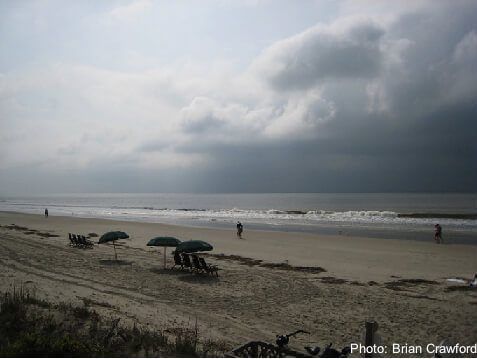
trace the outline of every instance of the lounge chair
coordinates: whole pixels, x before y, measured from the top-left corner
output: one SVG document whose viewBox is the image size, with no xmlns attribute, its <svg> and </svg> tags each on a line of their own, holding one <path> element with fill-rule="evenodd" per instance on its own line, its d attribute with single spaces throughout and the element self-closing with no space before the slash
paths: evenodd
<svg viewBox="0 0 477 359">
<path fill-rule="evenodd" d="M 215 273 L 218 278 L 218 272 L 219 268 L 215 265 L 208 265 L 203 257 L 200 257 L 199 260 L 202 268 L 208 273 Z"/>
<path fill-rule="evenodd" d="M 82 247 L 82 245 L 79 239 L 76 234 L 72 234 L 72 242 L 75 244 L 72 244 L 76 247 Z"/>
<path fill-rule="evenodd" d="M 183 266 L 188 268 L 191 271 L 193 271 L 192 263 L 191 262 L 189 255 L 185 253 L 182 253 L 182 258 Z"/>
<path fill-rule="evenodd" d="M 93 247 L 94 245 L 94 244 L 91 240 L 87 239 L 84 235 L 83 237 L 84 241 L 86 242 L 88 246 Z"/>
<path fill-rule="evenodd" d="M 82 235 L 78 235 L 69 233 L 68 235 L 70 242 L 70 246 L 80 248 L 92 248 L 94 244 L 84 236 Z"/>
<path fill-rule="evenodd" d="M 80 239 L 80 243 L 85 247 L 92 248 L 93 246 L 93 242 L 89 240 L 83 235 L 78 235 L 78 236 Z"/>
<path fill-rule="evenodd" d="M 68 233 L 68 237 L 70 241 L 69 245 L 73 247 L 76 246 L 76 242 L 77 241 L 73 240 L 73 237 L 71 233 Z"/>
<path fill-rule="evenodd" d="M 176 266 L 180 266 L 182 270 L 184 268 L 184 264 L 181 257 L 179 252 L 175 251 L 174 254 L 174 266 L 170 269 L 172 269 Z"/>
<path fill-rule="evenodd" d="M 197 274 L 206 272 L 206 270 L 201 264 L 197 255 L 193 254 L 192 253 L 191 258 L 192 258 L 193 270 L 195 270 Z"/>
</svg>

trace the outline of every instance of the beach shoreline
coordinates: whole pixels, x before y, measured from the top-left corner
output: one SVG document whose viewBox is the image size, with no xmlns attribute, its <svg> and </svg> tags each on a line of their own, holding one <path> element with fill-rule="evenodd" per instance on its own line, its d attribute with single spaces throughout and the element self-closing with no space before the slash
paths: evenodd
<svg viewBox="0 0 477 359">
<path fill-rule="evenodd" d="M 411 276 L 420 276 L 433 279 L 438 276 L 443 277 L 447 274 L 458 276 L 471 275 L 477 263 L 477 247 L 471 245 L 448 243 L 437 245 L 433 240 L 423 241 L 403 240 L 391 238 L 383 239 L 372 237 L 354 236 L 353 231 L 344 230 L 342 234 L 320 234 L 303 232 L 256 230 L 246 229 L 243 240 L 237 239 L 234 226 L 229 229 L 192 226 L 182 226 L 170 224 L 114 220 L 98 218 L 86 218 L 63 216 L 51 216 L 47 218 L 41 215 L 12 212 L 0 212 L 0 225 L 15 223 L 17 225 L 42 229 L 53 229 L 62 238 L 66 239 L 68 233 L 86 234 L 93 232 L 101 234 L 110 230 L 125 230 L 132 238 L 126 242 L 128 246 L 136 248 L 146 248 L 147 241 L 153 237 L 163 235 L 175 236 L 182 240 L 198 239 L 210 242 L 215 248 L 214 252 L 229 255 L 237 255 L 277 263 L 287 263 L 299 266 L 309 266 L 320 265 L 338 276 L 354 280 L 382 280 L 407 273 Z M 402 256 L 411 254 L 420 255 L 422 261 L 411 266 Z M 462 268 L 459 272 L 449 273 L 452 268 Z M 334 257 L 347 264 L 337 265 Z M 355 266 L 360 267 L 358 271 Z"/>
<path fill-rule="evenodd" d="M 457 244 L 438 245 L 432 242 L 409 241 L 289 232 L 278 232 L 245 230 L 243 240 L 237 239 L 234 229 L 226 230 L 70 217 L 62 217 L 0 212 L 0 291 L 6 291 L 13 285 L 25 285 L 50 301 L 87 302 L 105 315 L 119 315 L 127 322 L 165 328 L 198 322 L 202 333 L 207 337 L 225 341 L 231 348 L 248 340 L 274 341 L 275 335 L 303 329 L 313 333 L 295 339 L 293 345 L 299 348 L 312 343 L 334 342 L 336 347 L 362 340 L 364 320 L 373 319 L 380 323 L 380 332 L 384 343 L 411 343 L 424 345 L 447 338 L 470 344 L 477 342 L 475 323 L 476 291 L 463 290 L 461 286 L 448 282 L 447 278 L 472 278 L 477 268 L 477 247 Z M 207 240 L 215 249 L 206 257 L 207 261 L 220 266 L 219 277 L 197 275 L 178 270 L 162 269 L 162 250 L 145 246 L 148 240 L 158 235 L 172 235 L 182 240 L 195 239 Z M 132 239 L 121 241 L 117 247 L 120 264 L 113 265 L 114 253 L 111 245 L 95 245 L 92 250 L 69 247 L 68 233 L 87 235 L 93 233 L 101 234 L 110 230 L 124 230 Z M 174 263 L 169 255 L 168 267 Z"/>
<path fill-rule="evenodd" d="M 442 227 L 445 238 L 449 243 L 477 245 L 477 226 L 475 202 L 475 194 L 470 193 L 454 194 L 405 193 L 395 194 L 321 194 L 317 193 L 287 194 L 209 194 L 125 193 L 119 194 L 103 193 L 93 194 L 84 193 L 80 194 L 69 194 L 5 197 L 0 197 L 0 211 L 12 211 L 34 214 L 42 213 L 47 207 L 53 216 L 66 216 L 88 218 L 99 218 L 124 221 L 170 224 L 179 226 L 218 229 L 233 229 L 237 220 L 245 224 L 246 230 L 261 230 L 277 232 L 301 232 L 319 235 L 339 235 L 370 238 L 429 241 L 433 239 L 434 225 L 438 222 Z"/>
</svg>

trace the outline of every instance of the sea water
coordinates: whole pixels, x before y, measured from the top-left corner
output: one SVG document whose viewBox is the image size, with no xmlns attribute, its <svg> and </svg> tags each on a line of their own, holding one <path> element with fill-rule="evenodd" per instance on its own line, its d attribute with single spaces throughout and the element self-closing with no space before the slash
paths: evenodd
<svg viewBox="0 0 477 359">
<path fill-rule="evenodd" d="M 97 193 L 95 194 L 59 194 L 28 196 L 0 196 L 0 211 L 10 211 L 41 214 L 47 207 L 51 216 L 55 215 L 162 223 L 196 226 L 216 227 L 233 229 L 235 221 L 241 221 L 246 228 L 288 231 L 300 231 L 335 234 L 356 235 L 410 239 L 432 239 L 433 225 L 440 222 L 445 234 L 452 234 L 454 243 L 470 243 L 477 244 L 477 194 L 473 193 L 444 194 L 410 193 L 400 193 L 342 194 L 325 193 L 217 194 L 175 194 L 167 193 L 133 194 L 129 193 L 113 194 Z"/>
</svg>

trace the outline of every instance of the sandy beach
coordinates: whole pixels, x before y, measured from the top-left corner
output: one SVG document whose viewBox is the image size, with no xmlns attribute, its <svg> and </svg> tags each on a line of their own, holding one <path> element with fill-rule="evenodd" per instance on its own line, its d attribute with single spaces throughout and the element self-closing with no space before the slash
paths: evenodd
<svg viewBox="0 0 477 359">
<path fill-rule="evenodd" d="M 303 329 L 312 334 L 302 334 L 293 339 L 292 347 L 302 349 L 304 345 L 333 343 L 337 347 L 362 341 L 365 320 L 373 319 L 379 323 L 379 331 L 383 344 L 402 343 L 425 345 L 447 339 L 464 344 L 474 344 L 477 340 L 477 291 L 467 290 L 457 283 L 448 282 L 447 278 L 471 278 L 477 270 L 477 246 L 451 244 L 435 245 L 430 232 L 429 242 L 316 235 L 303 233 L 252 231 L 246 229 L 242 241 L 235 236 L 234 228 L 228 230 L 182 227 L 171 225 L 63 217 L 57 217 L 0 212 L 0 290 L 4 291 L 21 284 L 36 291 L 38 295 L 52 301 L 66 301 L 80 304 L 86 301 L 99 312 L 122 317 L 126 321 L 164 328 L 197 323 L 202 337 L 223 341 L 230 349 L 249 340 L 273 341 L 276 335 Z M 215 247 L 205 258 L 220 267 L 220 278 L 201 276 L 178 270 L 162 269 L 162 249 L 146 247 L 147 240 L 158 235 L 175 236 L 182 240 L 193 239 L 205 240 Z M 113 264 L 114 252 L 111 245 L 95 245 L 92 250 L 69 247 L 68 233 L 84 234 L 93 233 L 101 234 L 111 230 L 123 230 L 132 238 L 121 241 L 117 249 L 121 265 Z M 172 256 L 168 254 L 169 266 L 173 264 Z"/>
</svg>

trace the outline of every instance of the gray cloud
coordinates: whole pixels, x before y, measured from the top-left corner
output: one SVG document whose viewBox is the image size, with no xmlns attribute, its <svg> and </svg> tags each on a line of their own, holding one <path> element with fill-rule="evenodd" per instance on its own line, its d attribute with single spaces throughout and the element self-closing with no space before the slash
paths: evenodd
<svg viewBox="0 0 477 359">
<path fill-rule="evenodd" d="M 381 68 L 384 55 L 381 46 L 381 40 L 385 30 L 371 20 L 359 20 L 349 23 L 326 27 L 322 26 L 317 26 L 291 38 L 280 41 L 264 51 L 254 65 L 257 69 L 273 87 L 279 90 L 300 89 L 305 89 L 317 84 L 320 80 L 329 79 L 372 77 L 377 76 Z"/>
<path fill-rule="evenodd" d="M 319 26 L 277 43 L 265 50 L 252 66 L 252 70 L 272 87 L 267 101 L 273 105 L 259 136 L 254 132 L 249 134 L 261 142 L 244 146 L 211 142 L 187 144 L 183 150 L 202 153 L 211 157 L 211 177 L 224 179 L 222 190 L 281 191 L 476 191 L 477 176 L 477 130 L 475 102 L 477 98 L 477 41 L 474 21 L 477 9 L 476 3 L 464 2 L 450 16 L 451 26 L 444 23 L 453 4 L 447 3 L 420 9 L 415 13 L 402 15 L 386 25 L 376 25 L 375 21 L 351 20 L 344 27 L 339 23 L 327 27 Z M 210 122 L 211 130 L 222 131 Z M 287 107 L 300 110 L 286 112 Z M 311 121 L 316 126 L 304 126 Z"/>
<path fill-rule="evenodd" d="M 58 188 L 57 178 L 63 178 L 60 190 L 119 191 L 208 191 L 217 192 L 266 191 L 476 191 L 477 175 L 477 28 L 477 4 L 472 1 L 447 2 L 440 0 L 394 14 L 375 14 L 371 17 L 361 14 L 314 26 L 303 32 L 276 42 L 267 48 L 242 72 L 208 68 L 202 72 L 179 66 L 145 73 L 103 71 L 89 67 L 60 67 L 59 71 L 22 77 L 0 76 L 1 132 L 0 156 L 2 167 L 0 182 L 7 191 L 25 187 L 30 178 L 39 178 L 33 189 Z M 49 131 L 36 131 L 31 118 L 37 118 Z M 15 160 L 32 166 L 15 167 Z"/>
<path fill-rule="evenodd" d="M 199 97 L 194 99 L 190 105 L 182 109 L 181 112 L 182 128 L 187 132 L 197 133 L 202 134 L 207 131 L 213 131 L 221 127 L 226 125 L 227 116 L 224 112 L 222 115 L 216 112 L 218 107 L 212 101 L 206 98 Z"/>
</svg>

